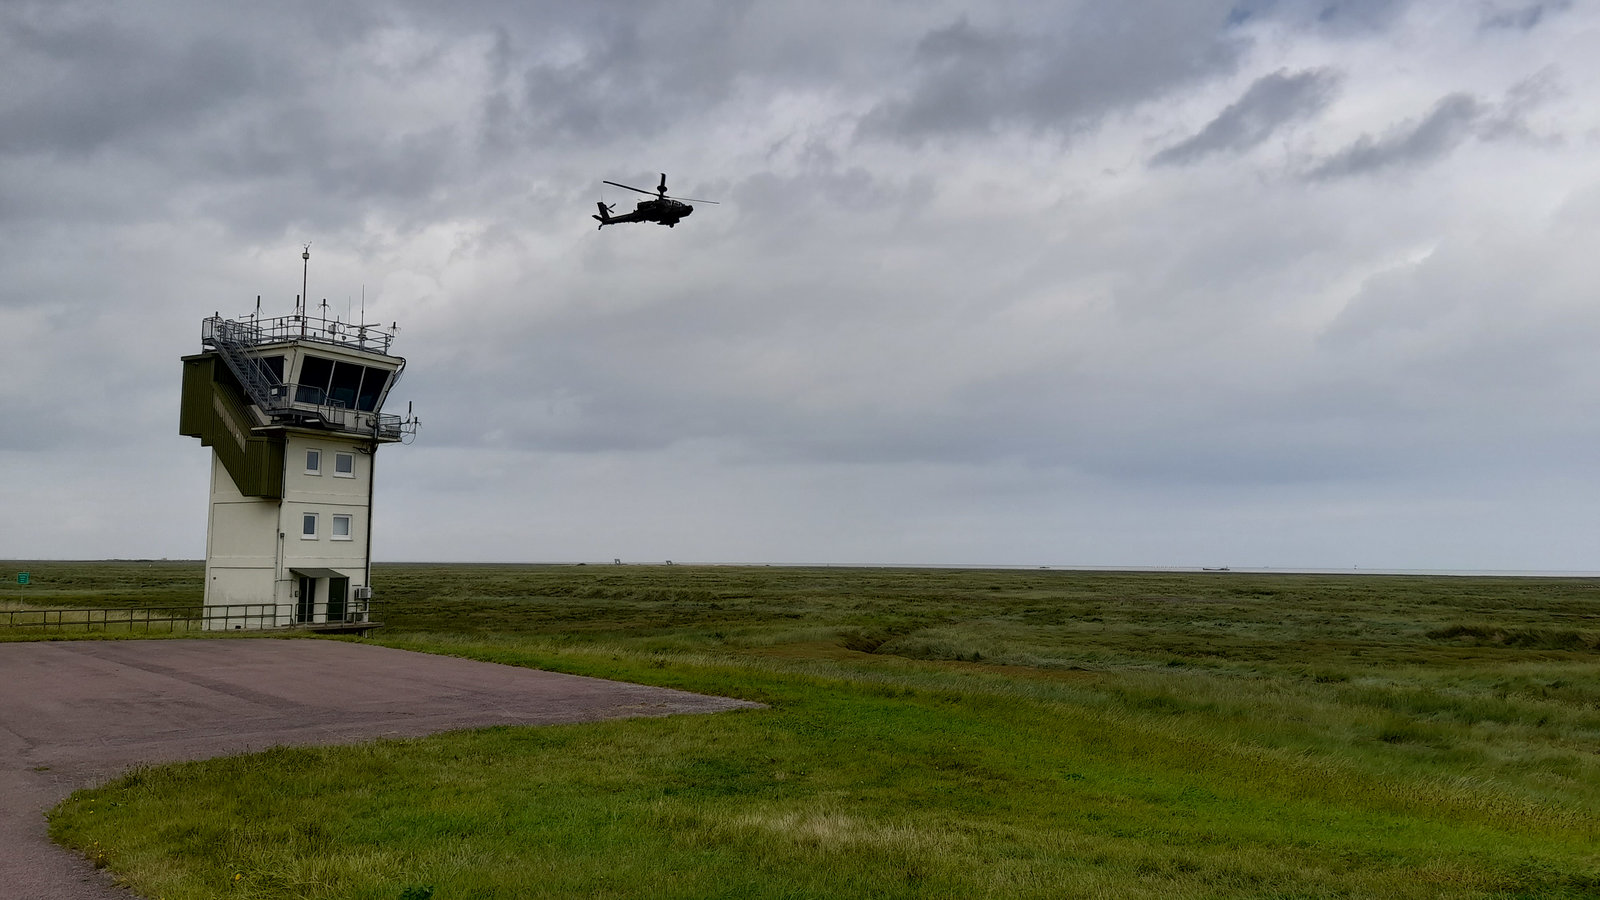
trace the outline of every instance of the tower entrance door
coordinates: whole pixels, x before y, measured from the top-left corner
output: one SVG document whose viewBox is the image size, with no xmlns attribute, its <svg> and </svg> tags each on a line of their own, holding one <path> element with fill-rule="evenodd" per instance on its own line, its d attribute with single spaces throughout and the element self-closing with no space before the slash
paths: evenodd
<svg viewBox="0 0 1600 900">
<path fill-rule="evenodd" d="M 317 578 L 302 575 L 299 579 L 299 588 L 294 619 L 295 623 L 309 623 L 313 621 L 316 607 L 316 592 Z"/>
<path fill-rule="evenodd" d="M 349 577 L 330 577 L 328 581 L 329 586 L 328 591 L 327 612 L 326 621 L 330 623 L 344 621 L 346 617 L 349 586 Z"/>
</svg>

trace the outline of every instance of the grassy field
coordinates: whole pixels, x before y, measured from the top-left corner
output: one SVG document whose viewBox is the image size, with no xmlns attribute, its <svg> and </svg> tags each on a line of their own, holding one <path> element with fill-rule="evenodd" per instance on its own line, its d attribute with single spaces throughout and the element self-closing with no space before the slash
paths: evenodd
<svg viewBox="0 0 1600 900">
<path fill-rule="evenodd" d="M 1592 580 L 1558 579 L 676 567 L 388 566 L 375 570 L 381 644 L 744 697 L 768 704 L 766 710 L 535 729 L 504 728 L 344 748 L 290 750 L 148 770 L 71 798 L 52 814 L 53 834 L 109 866 L 145 896 L 166 898 L 897 897 L 1589 897 L 1600 895 L 1600 590 Z M 199 565 L 149 573 L 129 590 L 167 605 L 198 597 Z M 73 591 L 119 590 L 90 571 Z"/>
<path fill-rule="evenodd" d="M 70 607 L 199 606 L 202 594 L 203 563 L 195 561 L 144 560 L 132 561 L 24 561 L 0 560 L 0 608 L 31 607 Z M 29 585 L 18 584 L 17 575 L 24 572 L 30 575 Z"/>
<path fill-rule="evenodd" d="M 198 635 L 204 625 L 197 619 L 185 620 L 198 615 L 201 609 L 203 564 L 193 561 L 139 560 L 135 561 L 0 561 L 0 641 L 120 637 L 137 630 L 142 636 L 161 637 Z M 161 608 L 160 617 L 168 621 L 148 622 L 143 612 Z M 17 573 L 28 573 L 29 583 L 21 584 Z M 61 615 L 45 614 L 45 610 L 64 610 Z"/>
</svg>

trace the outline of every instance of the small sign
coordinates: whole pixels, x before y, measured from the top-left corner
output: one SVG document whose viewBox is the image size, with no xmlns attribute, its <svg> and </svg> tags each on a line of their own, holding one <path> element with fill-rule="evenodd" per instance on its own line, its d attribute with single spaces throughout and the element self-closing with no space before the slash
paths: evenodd
<svg viewBox="0 0 1600 900">
<path fill-rule="evenodd" d="M 30 576 L 28 572 L 23 572 L 17 574 L 17 583 L 20 585 L 28 585 L 30 582 Z"/>
</svg>

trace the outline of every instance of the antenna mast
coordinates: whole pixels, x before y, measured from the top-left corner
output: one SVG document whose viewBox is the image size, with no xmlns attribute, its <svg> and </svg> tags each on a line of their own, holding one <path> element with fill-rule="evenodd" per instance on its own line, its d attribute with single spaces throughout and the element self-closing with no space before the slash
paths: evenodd
<svg viewBox="0 0 1600 900">
<path fill-rule="evenodd" d="M 307 288 L 308 268 L 310 256 L 309 252 L 310 242 L 304 244 L 302 256 L 303 262 L 303 279 L 302 292 L 300 296 L 300 307 L 298 311 L 301 321 L 302 339 L 305 335 L 305 317 L 307 312 L 306 307 L 308 300 Z"/>
</svg>

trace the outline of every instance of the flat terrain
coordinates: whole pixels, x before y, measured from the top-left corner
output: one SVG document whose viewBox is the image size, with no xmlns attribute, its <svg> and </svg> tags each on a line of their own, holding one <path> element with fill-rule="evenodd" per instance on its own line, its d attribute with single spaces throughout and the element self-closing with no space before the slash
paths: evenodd
<svg viewBox="0 0 1600 900">
<path fill-rule="evenodd" d="M 749 704 L 663 689 L 353 644 L 310 640 L 174 640 L 0 643 L 0 820 L 0 895 L 17 900 L 126 897 L 83 860 L 48 843 L 43 813 L 74 789 L 105 781 L 137 765 L 220 756 L 276 747 L 347 743 L 501 724 L 546 724 L 725 710 Z"/>
<path fill-rule="evenodd" d="M 1600 886 L 1600 587 L 1588 579 L 684 567 L 405 565 L 376 570 L 379 617 L 390 624 L 371 643 L 742 698 L 767 708 L 731 716 L 677 717 L 467 732 L 357 746 L 290 750 L 153 769 L 74 796 L 54 812 L 51 831 L 155 898 L 689 897 L 1593 897 Z M 36 565 L 32 595 L 0 588 L 0 602 L 108 592 L 124 577 L 141 597 L 199 595 L 198 565 Z"/>
</svg>

